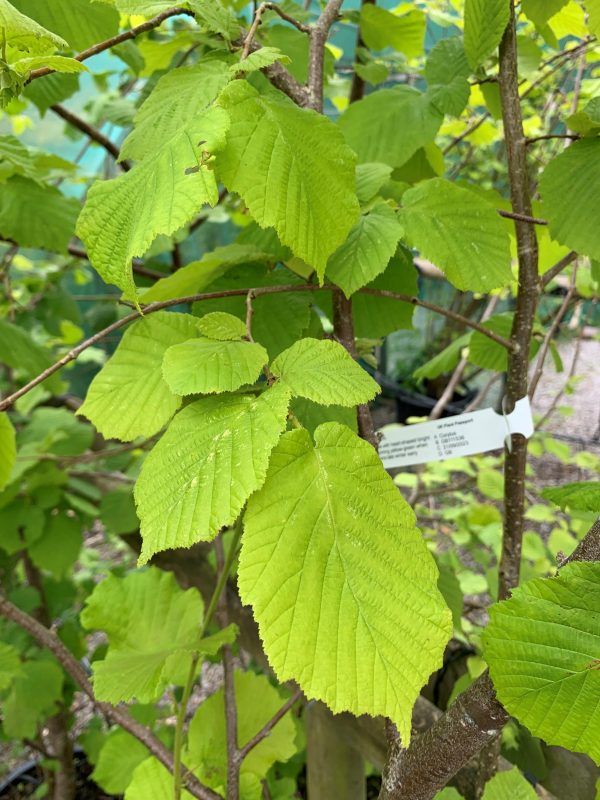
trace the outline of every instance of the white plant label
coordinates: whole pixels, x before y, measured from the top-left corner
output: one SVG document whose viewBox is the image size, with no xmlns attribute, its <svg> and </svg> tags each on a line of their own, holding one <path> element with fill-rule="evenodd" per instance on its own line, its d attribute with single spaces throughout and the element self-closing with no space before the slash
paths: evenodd
<svg viewBox="0 0 600 800">
<path fill-rule="evenodd" d="M 382 437 L 379 448 L 379 453 L 385 468 L 390 469 L 482 453 L 501 448 L 510 434 L 519 433 L 529 439 L 534 432 L 534 428 L 529 398 L 525 397 L 517 402 L 512 413 L 508 415 L 498 414 L 491 408 L 442 419 L 399 428 L 389 427 L 381 431 Z"/>
</svg>

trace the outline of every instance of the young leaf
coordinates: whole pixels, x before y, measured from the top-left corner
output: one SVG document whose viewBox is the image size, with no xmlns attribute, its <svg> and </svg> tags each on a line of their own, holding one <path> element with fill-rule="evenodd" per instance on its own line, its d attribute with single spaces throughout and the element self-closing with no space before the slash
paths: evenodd
<svg viewBox="0 0 600 800">
<path fill-rule="evenodd" d="M 224 341 L 233 341 L 241 339 L 245 337 L 247 333 L 245 323 L 236 316 L 223 312 L 209 312 L 198 321 L 198 328 L 203 335 L 209 338 Z"/>
<path fill-rule="evenodd" d="M 497 604 L 490 609 L 490 622 L 484 633 L 484 651 L 498 698 L 512 714 L 536 736 L 551 744 L 586 753 L 600 765 L 600 741 L 597 735 L 600 719 L 600 563 L 570 563 L 565 566 L 556 578 L 531 580 L 514 591 L 511 599 Z"/>
<path fill-rule="evenodd" d="M 298 341 L 276 358 L 271 367 L 271 372 L 281 378 L 282 383 L 294 394 L 324 405 L 352 406 L 371 401 L 379 391 L 379 386 L 354 360 L 342 345 L 332 340 L 319 340 L 311 338 L 306 338 Z"/>
<path fill-rule="evenodd" d="M 486 292 L 505 285 L 511 278 L 510 240 L 504 224 L 492 206 L 482 198 L 441 178 L 436 178 L 416 185 L 404 194 L 401 220 L 410 243 L 444 272 L 451 283 L 460 290 Z"/>
<path fill-rule="evenodd" d="M 29 51 L 35 54 L 47 54 L 52 53 L 57 49 L 68 49 L 68 44 L 62 38 L 47 30 L 32 19 L 19 12 L 8 0 L 0 0 L 0 28 L 7 42 L 16 49 Z"/>
<path fill-rule="evenodd" d="M 191 655 L 196 652 L 215 654 L 221 646 L 235 638 L 235 630 L 230 627 L 207 639 L 202 639 L 200 633 L 204 605 L 199 592 L 195 589 L 181 590 L 173 574 L 153 567 L 141 572 L 132 572 L 123 579 L 110 575 L 95 587 L 81 615 L 82 624 L 88 629 L 100 629 L 106 632 L 110 642 L 106 658 L 94 663 L 94 685 L 96 697 L 112 704 L 135 698 L 142 703 L 156 702 L 169 683 L 184 685 L 190 667 Z"/>
<path fill-rule="evenodd" d="M 232 77 L 239 75 L 244 75 L 254 71 L 262 69 L 278 61 L 285 63 L 289 63 L 290 59 L 276 47 L 263 47 L 250 54 L 244 59 L 229 66 L 229 72 Z"/>
<path fill-rule="evenodd" d="M 406 163 L 417 150 L 433 140 L 443 120 L 443 115 L 431 102 L 429 97 L 410 87 L 400 86 L 391 89 L 380 90 L 355 103 L 351 104 L 339 120 L 339 125 L 347 142 L 357 154 L 360 162 L 381 162 L 394 167 L 399 167 Z"/>
<path fill-rule="evenodd" d="M 451 616 L 437 588 L 437 569 L 415 525 L 414 515 L 386 473 L 374 449 L 342 425 L 327 422 L 316 430 L 314 446 L 307 431 L 300 428 L 284 435 L 273 454 L 264 488 L 250 499 L 246 514 L 238 581 L 243 602 L 252 604 L 268 658 L 279 680 L 296 679 L 309 698 L 321 699 L 335 712 L 389 716 L 398 726 L 405 745 L 410 739 L 412 706 L 429 675 L 441 662 L 444 648 L 452 632 Z"/>
<path fill-rule="evenodd" d="M 7 414 L 3 411 L 0 415 L 0 490 L 4 489 L 8 482 L 14 465 L 16 460 L 16 447 L 15 430 Z"/>
<path fill-rule="evenodd" d="M 261 486 L 264 481 L 271 451 L 285 428 L 290 394 L 283 386 L 273 386 L 258 397 L 228 395 L 202 399 L 189 405 L 178 415 L 145 461 L 135 488 L 135 495 L 143 540 L 140 563 L 146 563 L 154 553 L 173 547 L 188 547 L 196 542 L 212 540 L 221 528 L 234 522 L 249 496 Z"/>
<path fill-rule="evenodd" d="M 268 353 L 260 344 L 244 341 L 220 341 L 203 338 L 199 338 L 170 347 L 166 352 L 163 361 L 163 376 L 173 393 L 184 395 L 195 394 L 208 394 L 234 391 L 244 385 L 255 383 L 268 360 Z"/>
<path fill-rule="evenodd" d="M 363 4 L 360 13 L 360 31 L 362 39 L 368 48 L 375 51 L 380 51 L 390 47 L 399 52 L 403 53 L 409 58 L 415 58 L 422 55 L 423 51 L 426 28 L 426 15 L 419 9 L 414 9 L 402 14 L 393 13 L 373 4 Z"/>
<path fill-rule="evenodd" d="M 189 123 L 164 142 L 158 151 L 128 172 L 110 181 L 98 181 L 92 186 L 77 224 L 77 234 L 85 244 L 92 264 L 107 283 L 112 283 L 122 289 L 128 297 L 133 298 L 137 295 L 131 269 L 131 259 L 137 256 L 143 256 L 158 235 L 171 235 L 190 220 L 203 204 L 215 205 L 218 199 L 217 183 L 210 163 L 210 156 L 224 144 L 228 121 L 227 115 L 222 109 L 212 108 Z"/>
<path fill-rule="evenodd" d="M 508 771 L 498 772 L 491 780 L 486 783 L 482 800 L 536 800 L 537 795 L 533 787 L 519 771 L 516 767 Z"/>
<path fill-rule="evenodd" d="M 326 272 L 328 278 L 342 288 L 347 297 L 360 288 L 371 282 L 376 276 L 383 272 L 396 250 L 402 231 L 396 214 L 387 204 L 381 204 L 361 216 L 350 232 L 347 239 L 329 259 Z"/>
<path fill-rule="evenodd" d="M 600 483 L 596 480 L 594 481 L 586 481 L 571 483 L 556 487 L 551 487 L 545 488 L 542 492 L 543 497 L 559 506 L 563 511 L 569 508 L 575 511 L 588 511 L 600 514 Z"/>
<path fill-rule="evenodd" d="M 136 113 L 134 129 L 125 140 L 121 148 L 120 158 L 137 160 L 151 156 L 161 149 L 163 143 L 171 139 L 194 119 L 199 119 L 202 113 L 217 96 L 229 80 L 228 66 L 225 61 L 213 60 L 202 60 L 197 64 L 172 70 L 161 77 L 152 91 Z"/>
<path fill-rule="evenodd" d="M 427 59 L 424 74 L 429 86 L 428 94 L 432 102 L 442 113 L 459 117 L 469 101 L 470 89 L 468 78 L 471 72 L 466 56 L 462 39 L 455 36 L 450 38 L 440 40 L 431 50 Z"/>
<path fill-rule="evenodd" d="M 162 374 L 162 363 L 165 352 L 170 346 L 184 342 L 198 334 L 197 321 L 189 315 L 163 311 L 159 311 L 135 323 L 127 330 L 115 353 L 91 383 L 85 400 L 78 413 L 88 418 L 106 438 L 114 438 L 124 441 L 131 441 L 140 436 L 152 436 L 166 424 L 181 404 L 181 398 L 172 393 Z"/>
<path fill-rule="evenodd" d="M 484 62 L 498 47 L 509 21 L 510 13 L 510 5 L 504 0 L 465 0 L 465 49 L 470 65 L 474 69 Z"/>
<path fill-rule="evenodd" d="M 224 693 L 222 687 L 202 703 L 194 715 L 189 727 L 187 761 L 199 765 L 198 776 L 204 783 L 217 790 L 221 790 L 226 786 L 227 763 L 227 753 L 224 702 Z M 235 696 L 237 711 L 237 739 L 241 747 L 245 744 L 279 711 L 285 701 L 278 689 L 271 685 L 267 677 L 249 672 L 236 671 L 234 675 Z M 242 764 L 241 773 L 254 775 L 259 779 L 264 778 L 271 767 L 277 762 L 286 762 L 297 752 L 296 737 L 296 726 L 289 711 L 275 726 L 268 736 L 252 750 Z"/>
<path fill-rule="evenodd" d="M 572 145 L 549 163 L 540 180 L 539 189 L 543 204 L 543 213 L 548 220 L 550 233 L 556 241 L 580 253 L 596 259 L 600 258 L 600 227 L 594 222 L 600 215 L 600 142 L 597 137 L 579 141 Z"/>
<path fill-rule="evenodd" d="M 355 156 L 345 144 L 338 128 L 325 117 L 299 108 L 287 98 L 260 94 L 246 82 L 239 80 L 229 84 L 221 94 L 219 103 L 231 116 L 231 127 L 226 148 L 218 155 L 217 168 L 220 176 L 227 187 L 241 196 L 255 220 L 263 227 L 275 227 L 282 243 L 288 245 L 295 255 L 312 265 L 322 280 L 328 257 L 344 240 L 359 214 L 359 206 L 354 192 L 355 180 Z"/>
</svg>

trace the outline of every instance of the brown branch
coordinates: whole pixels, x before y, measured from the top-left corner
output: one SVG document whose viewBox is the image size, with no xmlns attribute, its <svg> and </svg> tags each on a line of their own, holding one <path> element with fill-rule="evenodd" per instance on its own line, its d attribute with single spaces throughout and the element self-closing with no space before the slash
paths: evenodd
<svg viewBox="0 0 600 800">
<path fill-rule="evenodd" d="M 308 71 L 308 90 L 307 107 L 322 113 L 323 109 L 324 63 L 324 51 L 331 27 L 339 15 L 343 0 L 328 0 L 324 10 L 311 30 Z"/>
<path fill-rule="evenodd" d="M 551 268 L 542 275 L 540 281 L 542 288 L 546 288 L 551 281 L 555 279 L 562 271 L 577 259 L 578 255 L 575 251 L 571 251 Z"/>
<path fill-rule="evenodd" d="M 173 7 L 162 12 L 141 24 L 102 42 L 96 44 L 74 56 L 75 60 L 82 62 L 97 54 L 102 52 L 126 41 L 133 39 L 142 34 L 158 27 L 167 19 L 174 16 L 183 15 L 193 16 L 193 12 L 188 9 L 181 7 Z M 54 73 L 54 69 L 47 67 L 31 71 L 26 84 L 38 78 Z"/>
<path fill-rule="evenodd" d="M 268 10 L 273 11 L 286 21 L 290 23 L 299 30 L 304 33 L 311 34 L 311 28 L 288 14 L 273 2 L 263 2 L 256 10 L 253 21 L 248 33 L 245 38 L 241 58 L 242 60 L 248 57 L 254 38 L 261 23 L 263 14 Z"/>
<path fill-rule="evenodd" d="M 578 134 L 573 133 L 571 134 L 550 134 L 542 135 L 534 137 L 527 138 L 526 143 L 528 146 L 535 143 L 542 141 L 553 140 L 575 140 L 581 138 Z"/>
<path fill-rule="evenodd" d="M 0 614 L 14 623 L 29 634 L 38 644 L 53 654 L 61 666 L 106 718 L 129 733 L 142 743 L 169 771 L 173 770 L 173 755 L 158 738 L 147 728 L 132 718 L 126 708 L 99 701 L 95 698 L 92 686 L 86 672 L 54 632 L 20 609 L 0 594 Z M 200 800 L 220 800 L 219 795 L 203 785 L 189 772 L 186 777 L 186 788 L 192 795 Z"/>
<path fill-rule="evenodd" d="M 360 77 L 356 71 L 354 71 L 352 81 L 349 99 L 350 104 L 359 100 L 364 96 L 365 87 L 365 83 L 364 79 Z M 366 46 L 362 38 L 360 31 L 360 23 L 359 23 L 356 42 L 356 60 L 359 61 L 358 51 Z M 361 9 L 367 5 L 375 5 L 377 0 L 361 0 Z"/>
<path fill-rule="evenodd" d="M 164 273 L 145 267 L 142 260 L 135 257 L 132 261 L 132 268 L 134 273 L 156 280 L 166 277 Z M 68 252 L 76 258 L 80 258 L 89 262 L 90 260 L 86 250 L 82 247 L 74 243 L 70 243 L 68 246 Z"/>
<path fill-rule="evenodd" d="M 102 147 L 118 162 L 120 152 L 118 147 L 106 136 L 99 130 L 95 128 L 83 119 L 59 104 L 55 104 L 49 108 L 56 114 L 69 124 L 79 130 Z M 122 170 L 127 171 L 132 167 L 128 161 L 122 161 L 118 163 Z"/>
<path fill-rule="evenodd" d="M 292 695 L 266 724 L 238 751 L 238 758 L 240 763 L 246 758 L 248 754 L 268 736 L 276 725 L 285 715 L 303 696 L 302 690 L 298 689 Z"/>
<path fill-rule="evenodd" d="M 34 378 L 0 402 L 0 411 L 6 410 L 18 399 L 75 359 L 85 350 L 122 327 L 147 315 L 176 305 L 237 296 L 247 296 L 250 291 L 255 298 L 261 295 L 303 291 L 314 291 L 333 290 L 338 287 L 326 284 L 322 286 L 308 284 L 292 285 L 225 290 L 217 292 L 191 295 L 153 303 L 143 307 L 142 312 L 134 311 L 85 340 L 69 351 L 53 364 Z M 385 297 L 425 308 L 462 324 L 479 332 L 507 349 L 512 347 L 511 342 L 476 322 L 463 317 L 461 315 L 444 308 L 408 295 L 382 290 L 363 288 L 359 292 L 370 295 Z"/>
<path fill-rule="evenodd" d="M 510 340 L 518 344 L 518 349 L 509 352 L 506 388 L 506 411 L 510 414 L 518 400 L 527 395 L 528 381 L 529 352 L 539 293 L 538 262 L 538 246 L 535 228 L 529 221 L 515 220 L 519 268 L 517 300 Z M 512 206 L 513 212 L 518 216 L 533 217 L 518 77 L 516 18 L 513 0 L 506 0 L 510 5 L 510 20 L 500 45 L 500 59 L 499 80 Z M 525 482 L 528 442 L 523 435 L 513 435 L 510 448 L 505 454 L 504 521 L 502 549 L 499 567 L 499 599 L 507 597 L 519 581 L 524 518 Z"/>
<path fill-rule="evenodd" d="M 497 212 L 501 217 L 517 221 L 535 225 L 545 226 L 549 225 L 547 220 L 520 213 L 498 209 Z"/>
</svg>

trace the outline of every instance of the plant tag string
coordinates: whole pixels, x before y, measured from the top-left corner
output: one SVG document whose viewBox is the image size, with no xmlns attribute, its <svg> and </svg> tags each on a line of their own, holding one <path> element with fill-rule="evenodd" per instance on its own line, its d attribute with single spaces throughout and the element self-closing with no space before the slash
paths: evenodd
<svg viewBox="0 0 600 800">
<path fill-rule="evenodd" d="M 511 447 L 511 435 L 518 433 L 529 439 L 534 431 L 534 427 L 529 397 L 524 397 L 516 403 L 514 410 L 509 414 L 498 414 L 491 408 L 433 421 L 400 428 L 388 427 L 381 431 L 382 437 L 379 448 L 379 454 L 385 468 L 389 469 L 472 455 L 498 449 L 506 445 Z"/>
</svg>

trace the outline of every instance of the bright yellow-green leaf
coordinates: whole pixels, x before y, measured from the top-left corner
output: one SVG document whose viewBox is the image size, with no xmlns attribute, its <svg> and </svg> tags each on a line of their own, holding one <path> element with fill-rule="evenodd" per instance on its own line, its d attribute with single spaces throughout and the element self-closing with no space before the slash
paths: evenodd
<svg viewBox="0 0 600 800">
<path fill-rule="evenodd" d="M 491 780 L 486 783 L 482 800 L 535 800 L 538 796 L 533 787 L 519 771 L 516 767 L 508 771 L 498 772 Z"/>
<path fill-rule="evenodd" d="M 198 328 L 203 335 L 209 338 L 224 341 L 233 341 L 241 339 L 245 337 L 247 332 L 245 323 L 237 317 L 231 314 L 224 312 L 215 311 L 207 314 L 199 319 L 198 324 Z"/>
<path fill-rule="evenodd" d="M 16 448 L 15 431 L 9 418 L 5 412 L 0 412 L 0 491 L 4 488 L 8 482 L 16 459 Z"/>
<path fill-rule="evenodd" d="M 28 51 L 34 54 L 45 54 L 52 53 L 57 49 L 69 49 L 66 41 L 40 25 L 34 20 L 26 16 L 19 11 L 7 0 L 0 0 L 0 28 L 9 44 L 16 49 Z"/>
<path fill-rule="evenodd" d="M 409 58 L 415 58 L 422 55 L 423 51 L 426 28 L 426 15 L 419 9 L 413 9 L 401 14 L 392 13 L 374 4 L 362 4 L 360 16 L 360 30 L 362 39 L 371 50 L 380 51 L 390 46 L 397 51 L 403 53 Z"/>
<path fill-rule="evenodd" d="M 429 675 L 441 664 L 444 648 L 452 633 L 451 614 L 437 588 L 438 571 L 416 527 L 414 515 L 386 473 L 374 449 L 341 424 L 327 423 L 316 429 L 314 446 L 307 431 L 299 428 L 284 435 L 274 451 L 264 487 L 250 499 L 244 519 L 245 525 L 238 580 L 242 600 L 252 605 L 269 661 L 280 681 L 296 679 L 308 697 L 322 700 L 334 711 L 387 716 L 397 724 L 404 744 L 410 740 L 412 706 Z"/>
<path fill-rule="evenodd" d="M 465 50 L 471 67 L 476 68 L 492 55 L 499 45 L 509 21 L 510 11 L 510 4 L 504 0 L 465 0 Z"/>
</svg>

